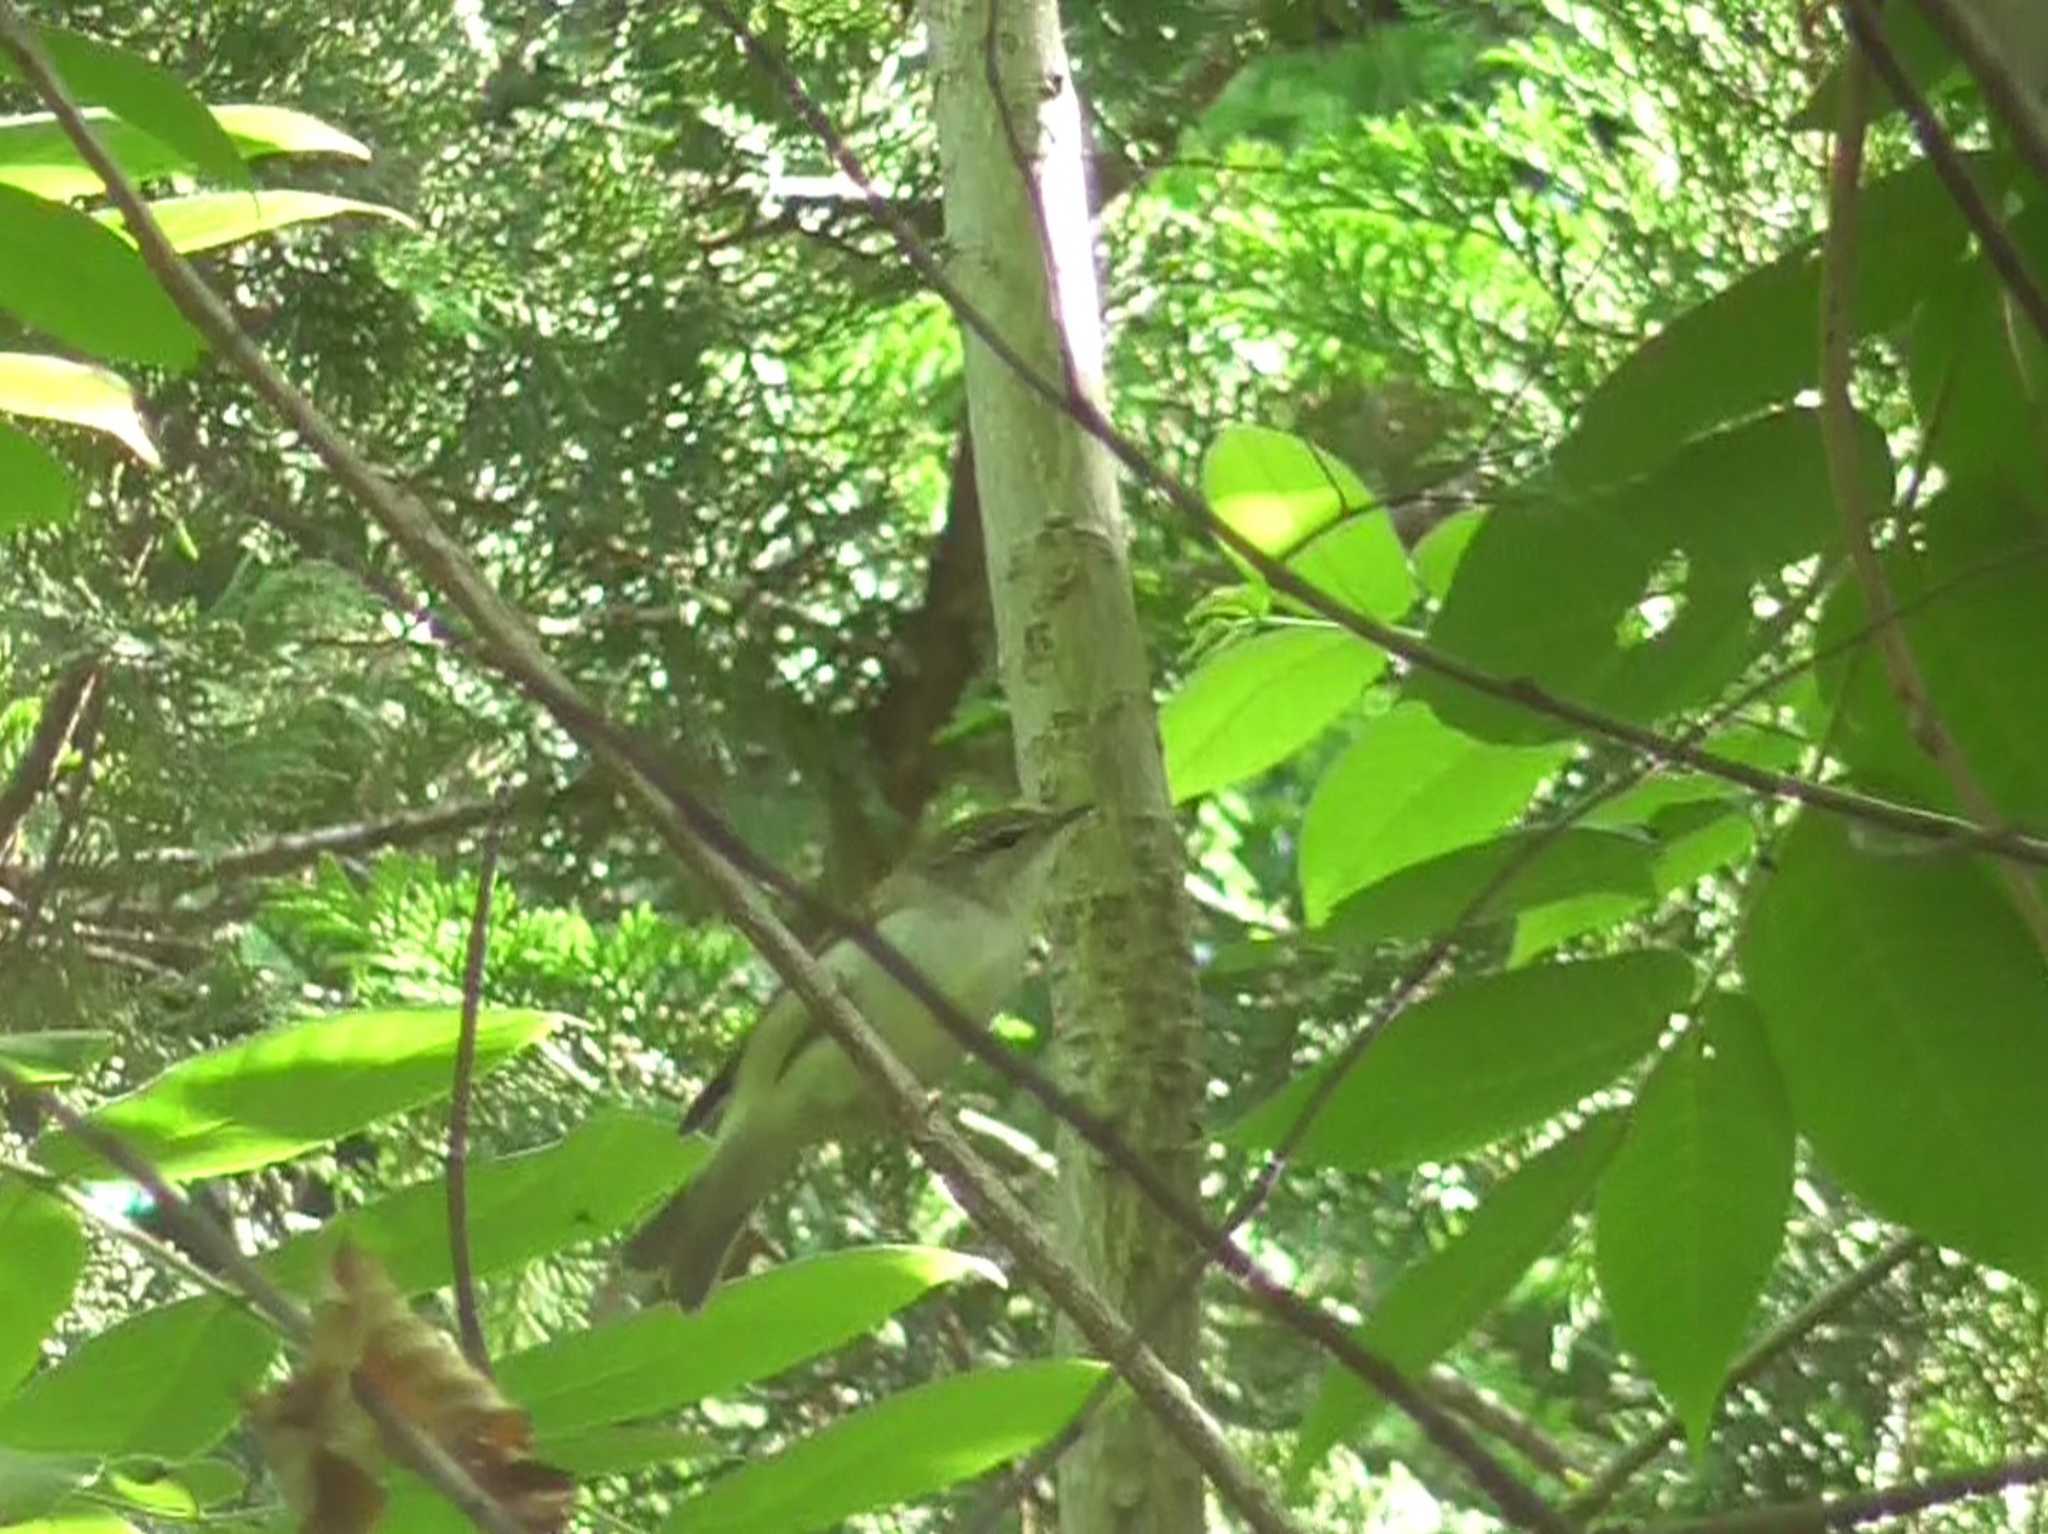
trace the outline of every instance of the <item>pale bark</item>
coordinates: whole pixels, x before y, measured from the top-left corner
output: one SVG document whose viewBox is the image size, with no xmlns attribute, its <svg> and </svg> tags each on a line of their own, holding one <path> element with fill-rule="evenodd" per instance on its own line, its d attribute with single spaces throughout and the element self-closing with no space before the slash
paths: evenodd
<svg viewBox="0 0 2048 1534">
<path fill-rule="evenodd" d="M 1148 669 L 1134 609 L 1114 465 L 1100 445 L 970 332 L 966 354 L 968 399 L 1004 682 L 1026 795 L 1044 802 L 1096 801 L 1103 811 L 1075 842 L 1047 917 L 1055 955 L 1054 996 L 1059 1067 L 1082 1097 L 1193 1200 L 1198 1186 L 1200 1074 L 1179 846 L 1164 777 Z M 1100 399 L 1102 342 L 1078 109 L 1053 0 L 1001 0 L 991 51 L 987 0 L 928 0 L 950 273 L 966 298 L 1044 381 Z M 1162 1361 L 1185 1375 L 1194 1360 L 1198 1312 L 1191 1296 L 1172 1296 L 1191 1251 L 1127 1181 L 1069 1132 L 1061 1136 L 1060 1245 L 1132 1324 L 1145 1325 Z M 1154 1419 L 1134 1405 L 1104 1411 L 1060 1467 L 1060 1517 L 1067 1534 L 1187 1534 L 1204 1526 L 1201 1478 Z M 1002 106 L 989 87 L 990 53 L 1001 67 Z"/>
</svg>

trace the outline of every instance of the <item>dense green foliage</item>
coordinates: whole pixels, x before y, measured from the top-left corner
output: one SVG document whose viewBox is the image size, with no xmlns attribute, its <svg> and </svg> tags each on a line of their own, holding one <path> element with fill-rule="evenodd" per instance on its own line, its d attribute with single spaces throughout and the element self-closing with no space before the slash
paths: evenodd
<svg viewBox="0 0 2048 1534">
<path fill-rule="evenodd" d="M 2048 286 L 2048 193 L 1983 93 L 1903 0 L 1886 25 L 1995 223 L 1975 229 L 1899 112 L 1872 122 L 1852 290 L 1822 252 L 1841 39 L 1782 5 L 1487 0 L 1184 7 L 1124 0 L 1069 18 L 1093 112 L 1115 417 L 1159 467 L 1126 490 L 1169 778 L 1187 831 L 1209 1061 L 1212 1213 L 1290 1157 L 1244 1234 L 1253 1255 L 1465 1419 L 1548 1501 L 1599 1523 L 1719 1514 L 2043 1454 L 2042 1287 L 2048 1283 L 2048 985 L 2039 920 L 2046 829 L 2048 350 L 2024 299 Z M 502 1388 L 594 1509 L 641 1529 L 935 1527 L 976 1507 L 972 1479 L 1051 1438 L 1103 1372 L 1049 1353 L 1052 1316 L 930 1175 L 885 1147 L 834 1151 L 766 1219 L 758 1272 L 703 1311 L 590 1322 L 611 1245 L 697 1163 L 671 1121 L 766 995 L 741 943 L 543 708 L 508 684 L 464 621 L 175 310 L 53 122 L 0 121 L 0 943 L 10 999 L 0 1038 L 0 1529 L 287 1527 L 244 1408 L 280 1367 L 280 1338 L 148 1237 L 178 1234 L 42 1096 L 60 1093 L 229 1225 L 272 1282 L 311 1300 L 344 1235 L 443 1322 L 454 1277 L 442 1165 L 470 920 L 495 859 L 464 1235 Z M 66 4 L 56 64 L 237 319 L 368 455 L 422 496 L 606 713 L 656 742 L 753 847 L 837 897 L 858 896 L 926 824 L 1014 792 L 952 322 L 763 72 L 690 6 Z M 1490 1506 L 1459 1465 L 1359 1380 L 1210 1276 L 1199 1395 L 1309 1527 L 1403 1529 Z M 760 25 L 911 225 L 941 241 L 921 39 L 897 6 L 756 7 Z M 1052 1116 L 978 1069 L 953 1099 L 998 1170 L 1043 1208 Z M 1221 545 L 1156 492 L 1170 475 L 1312 594 Z M 2033 1527 L 2030 1488 L 1920 1515 L 1939 1527 Z M 1821 312 L 1838 299 L 1854 400 L 1822 393 Z M 1902 639 L 1850 552 L 1861 494 Z M 423 1485 L 399 1484 L 391 1527 L 460 1526 Z M 1027 990 L 1001 1035 L 1046 1060 L 1043 1000 Z M 1911 655 L 1938 731 L 1897 673 Z"/>
</svg>

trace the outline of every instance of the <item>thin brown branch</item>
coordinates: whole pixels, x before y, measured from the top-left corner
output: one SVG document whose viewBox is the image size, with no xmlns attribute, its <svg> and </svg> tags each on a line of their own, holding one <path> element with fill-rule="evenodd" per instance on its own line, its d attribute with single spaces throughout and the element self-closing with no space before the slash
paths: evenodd
<svg viewBox="0 0 2048 1534">
<path fill-rule="evenodd" d="M 98 658 L 80 658 L 65 669 L 43 701 L 37 725 L 0 794 L 0 860 L 8 857 L 24 820 L 35 803 L 54 782 L 58 762 L 88 702 L 103 677 Z"/>
<path fill-rule="evenodd" d="M 1840 108 L 1829 179 L 1829 220 L 1822 247 L 1820 349 L 1821 430 L 1831 486 L 1852 565 L 1875 629 L 1875 644 L 1912 739 L 1946 779 L 1966 813 L 1982 825 L 1998 824 L 2003 817 L 1943 720 L 1897 613 L 1894 592 L 1872 538 L 1869 486 L 1864 482 L 1859 426 L 1851 396 L 1853 370 L 1851 306 L 1858 258 L 1860 187 L 1869 114 L 1870 70 L 1862 53 L 1851 48 L 1841 70 Z M 1997 859 L 1994 866 L 2041 952 L 2048 955 L 2048 906 L 2030 874 L 2009 862 Z"/>
<path fill-rule="evenodd" d="M 487 1377 L 492 1372 L 478 1307 L 469 1233 L 467 1188 L 470 1112 L 474 1081 L 477 1032 L 485 972 L 493 897 L 505 822 L 501 814 L 491 821 L 480 860 L 477 889 L 465 958 L 458 1040 L 454 1064 L 446 1156 L 446 1191 L 454 1293 L 461 1350 L 476 1369 Z"/>
<path fill-rule="evenodd" d="M 1951 139 L 1922 94 L 1906 76 L 1875 21 L 1871 0 L 1837 0 L 1837 8 L 1855 47 L 1902 106 L 1922 148 L 1962 215 L 1979 238 L 1985 257 L 2042 338 L 2048 341 L 2048 297 L 2020 254 Z"/>
<path fill-rule="evenodd" d="M 1757 1508 L 1727 1515 L 1652 1526 L 1646 1534 L 1817 1534 L 1871 1522 L 1900 1519 L 1925 1510 L 2048 1481 L 2048 1454 L 1967 1469 L 1866 1493 Z"/>
</svg>

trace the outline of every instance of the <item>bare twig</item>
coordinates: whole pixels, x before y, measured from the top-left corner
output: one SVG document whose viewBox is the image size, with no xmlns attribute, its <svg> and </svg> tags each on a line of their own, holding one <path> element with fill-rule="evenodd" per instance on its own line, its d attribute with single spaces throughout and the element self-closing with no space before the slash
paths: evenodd
<svg viewBox="0 0 2048 1534">
<path fill-rule="evenodd" d="M 1892 586 L 1872 540 L 1869 486 L 1864 482 L 1857 419 L 1851 397 L 1853 364 L 1850 313 L 1858 255 L 1860 185 L 1869 112 L 1870 70 L 1863 54 L 1853 47 L 1842 62 L 1839 118 L 1829 176 L 1829 220 L 1822 251 L 1820 349 L 1821 427 L 1830 480 L 1850 558 L 1875 630 L 1876 646 L 1912 739 L 1948 781 L 1964 811 L 1982 825 L 1997 825 L 2003 817 L 1943 720 L 1897 613 Z M 2039 948 L 2048 955 L 2048 906 L 2028 872 L 2002 859 L 1994 865 Z"/>
<path fill-rule="evenodd" d="M 37 725 L 4 786 L 0 786 L 0 859 L 8 856 L 18 829 L 33 805 L 54 780 L 60 756 L 102 675 L 97 657 L 75 660 L 61 675 L 44 699 Z"/>
<path fill-rule="evenodd" d="M 2048 1456 L 2030 1456 L 1992 1465 L 1982 1466 L 1866 1493 L 1757 1508 L 1732 1514 L 1653 1526 L 1646 1534 L 1817 1534 L 1880 1520 L 1902 1519 L 1928 1509 L 2048 1481 Z"/>
<path fill-rule="evenodd" d="M 465 959 L 459 1033 L 455 1058 L 446 1154 L 446 1190 L 453 1285 L 461 1347 L 469 1361 L 481 1374 L 491 1374 L 489 1355 L 480 1320 L 469 1237 L 467 1187 L 470 1109 L 474 1078 L 477 1031 L 488 948 L 491 910 L 505 822 L 502 813 L 492 820 L 481 853 L 476 894 Z"/>
</svg>

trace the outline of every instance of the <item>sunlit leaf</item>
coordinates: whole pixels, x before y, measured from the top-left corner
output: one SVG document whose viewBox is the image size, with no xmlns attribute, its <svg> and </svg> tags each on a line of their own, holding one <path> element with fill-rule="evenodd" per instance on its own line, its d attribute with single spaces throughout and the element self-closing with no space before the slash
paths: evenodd
<svg viewBox="0 0 2048 1534">
<path fill-rule="evenodd" d="M 1336 457 L 1292 435 L 1264 427 L 1234 424 L 1219 435 L 1205 456 L 1202 471 L 1202 489 L 1214 513 L 1267 555 L 1284 558 L 1345 513 L 1373 506 L 1372 495 L 1354 473 Z"/>
<path fill-rule="evenodd" d="M 1336 716 L 1352 706 L 1387 664 L 1384 653 L 1340 630 L 1319 626 L 1280 629 L 1252 636 L 1210 656 L 1161 706 L 1160 724 L 1169 781 L 1177 803 L 1252 776 L 1288 758 L 1322 732 Z"/>
<path fill-rule="evenodd" d="M 1701 1446 L 1730 1363 L 1744 1340 L 1783 1239 L 1792 1186 L 1794 1133 L 1784 1090 L 1752 1004 L 1724 993 L 1709 1003 L 1702 1027 L 1681 1041 L 1647 1083 L 1631 1117 L 1627 1138 L 1601 1182 L 1597 1210 L 1597 1269 L 1617 1334 L 1644 1362 L 1681 1417 L 1695 1446 Z"/>
<path fill-rule="evenodd" d="M 27 1376 L 39 1358 L 40 1346 L 70 1302 L 86 1262 L 86 1240 L 75 1211 L 57 1197 L 19 1181 L 0 1177 L 0 1297 L 0 1390 L 12 1388 Z"/>
<path fill-rule="evenodd" d="M 11 311 L 19 320 L 93 356 L 182 370 L 196 362 L 204 346 L 131 246 L 85 213 L 0 184 L 0 310 Z"/>
<path fill-rule="evenodd" d="M 347 214 L 363 214 L 389 219 L 411 227 L 414 221 L 395 209 L 342 196 L 294 189 L 266 189 L 247 192 L 209 192 L 152 201 L 149 209 L 173 247 L 184 253 L 203 251 L 306 222 L 328 220 Z M 125 240 L 130 239 L 118 211 L 106 210 L 94 216 Z"/>
<path fill-rule="evenodd" d="M 120 441 L 150 467 L 161 467 L 161 459 L 140 412 L 133 388 L 118 374 L 103 368 L 36 353 L 0 352 L 0 411 L 59 421 L 104 432 Z"/>
<path fill-rule="evenodd" d="M 385 1116 L 431 1101 L 449 1091 L 460 1018 L 455 1008 L 354 1012 L 291 1025 L 178 1062 L 143 1087 L 91 1113 L 92 1125 L 115 1136 L 171 1180 L 211 1176 L 263 1166 L 348 1134 Z M 549 1014 L 494 1009 L 482 1012 L 477 1029 L 476 1072 L 485 1074 L 545 1034 L 554 1023 Z M 59 1129 L 37 1141 L 37 1159 L 63 1174 L 119 1175 L 68 1133 Z"/>
<path fill-rule="evenodd" d="M 790 1534 L 829 1528 L 860 1512 L 892 1507 L 944 1489 L 1031 1451 L 1058 1432 L 1072 1417 L 1107 1371 L 1107 1366 L 1085 1359 L 1059 1359 L 966 1372 L 892 1396 L 829 1427 L 777 1455 L 739 1468 L 685 1504 L 661 1526 L 663 1534 L 737 1534 L 770 1528 Z"/>
</svg>

